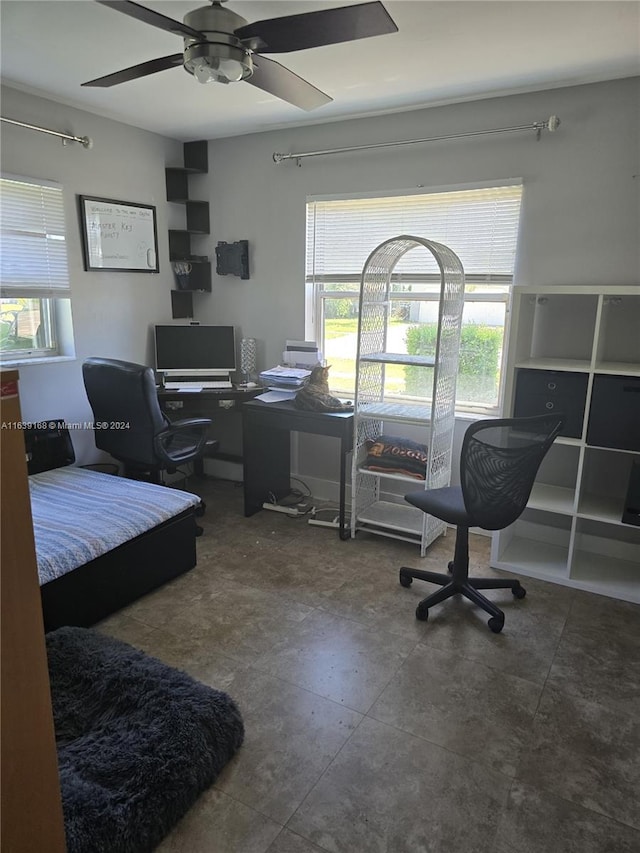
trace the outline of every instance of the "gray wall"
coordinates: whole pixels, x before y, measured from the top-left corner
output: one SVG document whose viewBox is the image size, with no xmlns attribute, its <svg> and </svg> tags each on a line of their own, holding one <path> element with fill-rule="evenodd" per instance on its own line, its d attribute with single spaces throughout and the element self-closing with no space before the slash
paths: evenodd
<svg viewBox="0 0 640 853">
<path fill-rule="evenodd" d="M 640 279 L 638 176 L 640 79 L 625 80 L 480 101 L 381 117 L 212 141 L 210 145 L 210 174 L 202 179 L 202 192 L 212 198 L 212 240 L 250 240 L 251 280 L 215 276 L 212 296 L 200 302 L 199 320 L 228 322 L 259 341 L 259 367 L 271 366 L 278 361 L 285 339 L 304 336 L 304 285 L 305 200 L 310 195 L 389 191 L 521 177 L 524 185 L 516 284 L 637 284 Z M 558 114 L 562 123 L 556 134 L 544 133 L 539 143 L 532 132 L 499 135 L 303 160 L 300 169 L 291 161 L 275 165 L 272 152 L 305 151 L 419 138 L 532 123 Z M 337 477 L 330 441 L 300 436 L 299 473 L 310 478 Z M 458 441 L 465 424 L 458 424 Z"/>
<path fill-rule="evenodd" d="M 170 292 L 172 280 L 168 257 L 167 212 L 164 165 L 182 163 L 182 145 L 157 135 L 29 95 L 7 87 L 2 87 L 2 114 L 13 119 L 94 139 L 93 149 L 87 150 L 78 144 L 64 145 L 54 137 L 1 123 L 1 168 L 6 173 L 58 181 L 64 186 L 76 359 L 70 362 L 20 366 L 20 381 L 23 420 L 32 421 L 53 417 L 75 422 L 92 421 L 81 377 L 81 363 L 86 356 L 95 355 L 151 363 L 150 324 L 171 319 Z M 155 205 L 157 210 L 160 274 L 84 272 L 76 193 Z M 72 436 L 79 464 L 98 458 L 91 431 L 75 430 Z"/>
<path fill-rule="evenodd" d="M 258 338 L 259 368 L 277 363 L 285 339 L 304 336 L 304 252 L 305 202 L 308 195 L 399 190 L 418 186 L 435 187 L 521 176 L 525 185 L 516 280 L 518 284 L 634 284 L 640 281 L 638 176 L 640 82 L 639 78 L 473 102 L 380 117 L 211 141 L 209 175 L 191 178 L 191 197 L 211 200 L 212 235 L 195 246 L 196 251 L 213 256 L 216 241 L 250 240 L 251 280 L 214 276 L 213 293 L 196 297 L 197 320 L 236 325 L 239 334 Z M 92 137 L 96 143 L 91 151 L 32 132 L 2 125 L 2 168 L 7 172 L 62 181 L 66 191 L 77 361 L 68 364 L 33 366 L 20 369 L 24 415 L 29 420 L 55 415 L 70 420 L 90 419 L 80 376 L 81 360 L 91 353 L 151 362 L 149 326 L 169 319 L 171 279 L 167 241 L 168 217 L 176 215 L 165 202 L 164 165 L 181 163 L 180 143 L 6 88 L 3 93 L 2 113 L 17 119 Z M 160 271 L 158 276 L 83 271 L 75 193 L 157 204 Z M 561 117 L 561 129 L 536 141 L 533 133 L 511 134 L 341 155 L 275 165 L 272 152 L 302 151 L 416 138 L 528 123 L 555 115 Z M 301 436 L 298 470 L 312 481 L 337 480 L 337 465 L 333 440 Z M 81 463 L 92 452 L 92 436 L 74 437 Z"/>
</svg>

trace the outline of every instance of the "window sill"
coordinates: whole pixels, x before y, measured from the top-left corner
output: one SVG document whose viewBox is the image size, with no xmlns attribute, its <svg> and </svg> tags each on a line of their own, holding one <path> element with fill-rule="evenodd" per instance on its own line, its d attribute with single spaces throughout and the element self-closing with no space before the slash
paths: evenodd
<svg viewBox="0 0 640 853">
<path fill-rule="evenodd" d="M 59 363 L 75 361 L 77 356 L 66 356 L 48 356 L 29 358 L 22 358 L 8 359 L 0 358 L 0 368 L 8 368 L 23 367 L 29 365 L 39 365 L 51 363 Z"/>
</svg>

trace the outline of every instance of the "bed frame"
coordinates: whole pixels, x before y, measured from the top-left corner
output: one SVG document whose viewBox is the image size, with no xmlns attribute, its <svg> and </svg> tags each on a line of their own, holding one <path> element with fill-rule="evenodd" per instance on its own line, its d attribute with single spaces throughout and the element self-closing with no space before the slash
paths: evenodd
<svg viewBox="0 0 640 853">
<path fill-rule="evenodd" d="M 50 631 L 65 625 L 88 627 L 196 566 L 196 535 L 195 508 L 187 510 L 97 558 L 60 577 L 46 583 L 40 587 L 45 631 Z"/>
</svg>

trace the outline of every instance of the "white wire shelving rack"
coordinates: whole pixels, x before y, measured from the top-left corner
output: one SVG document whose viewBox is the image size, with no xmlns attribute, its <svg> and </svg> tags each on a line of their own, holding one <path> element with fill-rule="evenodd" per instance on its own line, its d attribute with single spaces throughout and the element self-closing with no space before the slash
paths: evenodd
<svg viewBox="0 0 640 853">
<path fill-rule="evenodd" d="M 354 538 L 358 530 L 417 543 L 423 557 L 428 546 L 446 530 L 446 524 L 399 499 L 389 499 L 384 483 L 406 484 L 405 493 L 420 488 L 439 488 L 450 484 L 451 458 L 455 418 L 455 394 L 464 294 L 464 272 L 458 256 L 445 245 L 421 237 L 402 235 L 383 242 L 369 256 L 362 271 L 359 310 L 352 481 L 351 534 Z M 388 351 L 391 279 L 396 265 L 405 254 L 413 249 L 426 249 L 434 258 L 440 271 L 440 292 L 435 353 L 428 355 L 412 355 Z M 428 457 L 425 480 L 420 481 L 408 476 L 370 471 L 363 467 L 368 440 L 391 434 L 400 424 L 424 428 L 422 442 L 428 447 Z M 399 398 L 385 390 L 386 369 L 390 365 L 399 365 L 420 371 L 430 371 L 432 378 L 429 397 Z"/>
</svg>

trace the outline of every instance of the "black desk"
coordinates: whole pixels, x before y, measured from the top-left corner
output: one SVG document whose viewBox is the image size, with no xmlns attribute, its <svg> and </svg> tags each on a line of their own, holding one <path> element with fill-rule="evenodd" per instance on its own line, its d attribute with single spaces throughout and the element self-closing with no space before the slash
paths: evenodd
<svg viewBox="0 0 640 853">
<path fill-rule="evenodd" d="M 244 510 L 247 517 L 261 510 L 272 493 L 278 501 L 290 493 L 290 432 L 295 431 L 335 437 L 340 439 L 340 478 L 339 533 L 341 539 L 350 538 L 345 523 L 346 458 L 352 449 L 353 435 L 353 412 L 322 413 L 297 410 L 291 401 L 269 403 L 253 400 L 243 404 Z"/>
<path fill-rule="evenodd" d="M 214 420 L 210 432 L 212 437 L 221 441 L 218 450 L 204 455 L 214 458 L 239 463 L 243 461 L 240 439 L 241 429 L 239 418 L 241 414 L 242 404 L 263 393 L 264 389 L 260 388 L 246 389 L 235 386 L 230 389 L 206 389 L 196 392 L 185 392 L 177 390 L 158 389 L 158 397 L 162 410 L 171 421 L 189 417 L 206 417 Z M 202 475 L 203 471 L 202 459 L 194 465 L 195 474 Z"/>
</svg>

